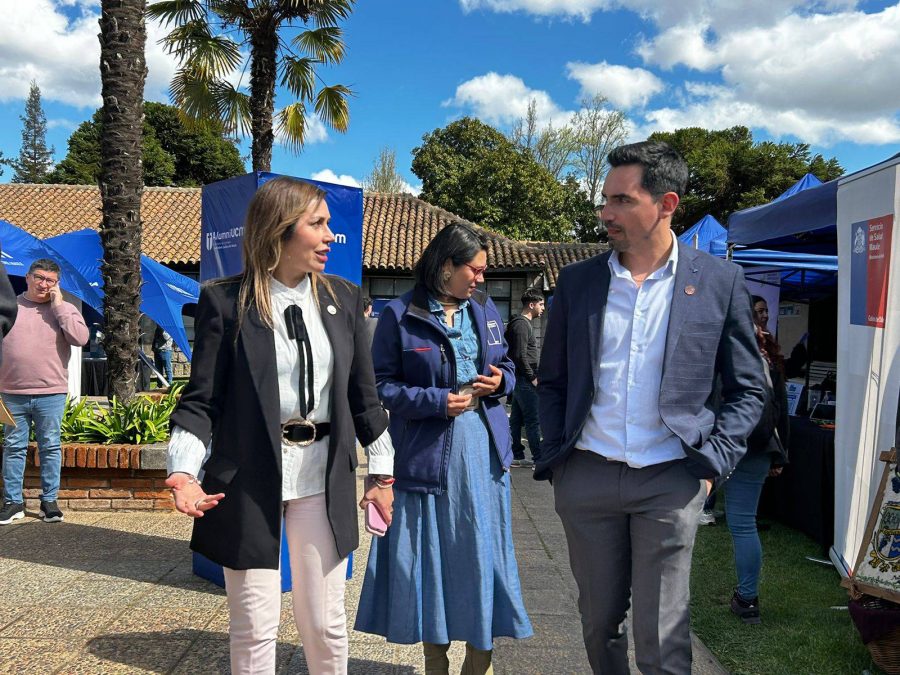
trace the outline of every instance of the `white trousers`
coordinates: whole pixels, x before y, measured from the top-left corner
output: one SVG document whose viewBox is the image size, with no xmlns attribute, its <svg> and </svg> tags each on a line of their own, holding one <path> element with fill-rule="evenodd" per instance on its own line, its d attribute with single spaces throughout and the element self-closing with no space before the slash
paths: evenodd
<svg viewBox="0 0 900 675">
<path fill-rule="evenodd" d="M 327 519 L 325 497 L 323 493 L 285 502 L 284 521 L 291 563 L 293 613 L 311 675 L 343 675 L 347 673 L 348 643 L 344 596 L 346 576 L 346 560 L 338 557 L 331 528 Z M 281 590 L 280 571 L 267 569 L 235 570 L 224 568 L 230 619 L 230 646 L 231 670 L 234 675 L 269 675 L 276 671 L 276 647 L 281 610 Z"/>
</svg>

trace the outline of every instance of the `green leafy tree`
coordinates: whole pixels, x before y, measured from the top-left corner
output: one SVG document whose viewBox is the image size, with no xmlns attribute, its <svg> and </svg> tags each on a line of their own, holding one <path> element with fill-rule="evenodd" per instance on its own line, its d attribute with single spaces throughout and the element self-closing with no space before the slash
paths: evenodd
<svg viewBox="0 0 900 675">
<path fill-rule="evenodd" d="M 41 92 L 36 82 L 32 80 L 25 108 L 25 114 L 19 117 L 23 121 L 22 145 L 17 159 L 9 161 L 10 166 L 14 169 L 13 182 L 18 183 L 39 183 L 44 182 L 53 165 L 53 158 L 54 148 L 48 148 L 46 144 L 47 121 L 41 103 Z"/>
<path fill-rule="evenodd" d="M 375 192 L 387 194 L 403 193 L 405 182 L 396 169 L 396 154 L 393 149 L 385 147 L 380 152 L 373 164 L 373 170 L 363 181 L 364 190 L 368 192 Z"/>
<path fill-rule="evenodd" d="M 101 110 L 100 155 L 101 168 L 99 182 L 102 205 L 102 218 L 99 232 L 104 252 L 101 268 L 105 294 L 104 306 L 107 329 L 103 340 L 108 360 L 109 395 L 120 401 L 127 401 L 134 395 L 136 379 L 135 352 L 138 341 L 141 293 L 140 255 L 141 251 L 141 204 L 144 172 L 141 166 L 143 95 L 147 70 L 145 59 L 146 28 L 144 18 L 145 4 L 144 0 L 101 0 L 100 41 L 101 96 L 104 104 Z"/>
<path fill-rule="evenodd" d="M 521 150 L 499 131 L 473 118 L 464 118 L 423 136 L 423 145 L 413 150 L 412 171 L 424 182 L 421 198 L 474 222 L 516 239 L 533 240 L 570 240 L 578 222 L 591 207 L 575 179 L 561 183 L 532 157 L 530 152 Z"/>
<path fill-rule="evenodd" d="M 174 176 L 172 184 L 181 187 L 196 187 L 245 173 L 245 168 L 239 152 L 234 142 L 224 137 L 224 130 L 221 124 L 210 124 L 198 129 L 187 124 L 176 107 L 159 103 L 146 102 L 144 106 L 145 118 L 163 150 L 173 157 L 174 163 Z"/>
<path fill-rule="evenodd" d="M 145 185 L 189 187 L 203 185 L 244 173 L 244 167 L 235 144 L 213 129 L 189 129 L 180 117 L 177 108 L 165 104 L 146 102 L 144 106 L 144 119 L 142 149 L 142 159 Z M 100 148 L 101 118 L 99 110 L 91 120 L 82 123 L 68 139 L 68 153 L 48 177 L 48 182 L 71 184 L 96 184 L 100 169 Z"/>
<path fill-rule="evenodd" d="M 754 143 L 751 131 L 742 125 L 723 130 L 709 130 L 695 127 L 655 133 L 649 138 L 668 142 L 684 156 L 690 169 L 690 173 L 687 191 L 673 220 L 673 228 L 679 233 L 709 213 L 724 224 L 730 214 L 735 211 L 766 203 L 777 197 L 807 173 L 812 173 L 824 182 L 843 175 L 843 169 L 835 158 L 826 159 L 820 154 L 811 154 L 808 144 L 767 142 Z"/>
<path fill-rule="evenodd" d="M 270 171 L 274 137 L 273 119 L 277 119 L 277 128 L 292 151 L 302 150 L 307 130 L 307 105 L 311 105 L 322 122 L 336 131 L 345 132 L 349 124 L 348 98 L 353 92 L 344 85 L 318 86 L 320 66 L 339 64 L 345 56 L 344 34 L 338 23 L 350 16 L 355 0 L 162 0 L 149 6 L 147 15 L 174 27 L 164 41 L 170 52 L 179 58 L 180 64 L 171 84 L 172 101 L 191 119 L 198 123 L 215 119 L 229 132 L 249 132 L 252 138 L 251 154 L 253 171 Z M 248 93 L 243 92 L 226 78 L 242 63 L 242 50 L 249 51 L 250 80 Z M 275 113 L 275 84 L 284 86 L 295 100 Z M 287 29 L 301 28 L 291 39 L 286 39 Z"/>
</svg>

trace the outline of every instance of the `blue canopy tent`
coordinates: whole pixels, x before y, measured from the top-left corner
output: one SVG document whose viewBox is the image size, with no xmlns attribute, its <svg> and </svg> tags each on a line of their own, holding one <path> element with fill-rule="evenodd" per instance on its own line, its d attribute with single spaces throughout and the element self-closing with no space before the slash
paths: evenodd
<svg viewBox="0 0 900 675">
<path fill-rule="evenodd" d="M 678 239 L 685 244 L 719 257 L 723 257 L 726 250 L 727 231 L 714 216 L 708 214 L 699 221 L 679 235 Z"/>
<path fill-rule="evenodd" d="M 30 266 L 34 261 L 43 258 L 51 258 L 60 265 L 60 286 L 100 313 L 103 308 L 102 296 L 94 285 L 77 268 L 69 262 L 66 255 L 51 245 L 10 223 L 0 220 L 0 248 L 2 248 L 2 260 L 8 275 L 24 277 L 27 273 Z"/>
<path fill-rule="evenodd" d="M 775 199 L 772 201 L 779 201 L 784 199 L 804 190 L 821 185 L 823 183 L 814 174 L 808 173 Z"/>
<path fill-rule="evenodd" d="M 786 295 L 799 296 L 813 296 L 825 292 L 832 292 L 836 281 L 837 263 L 837 256 L 751 248 L 734 248 L 732 252 L 733 261 L 745 267 L 758 267 L 765 268 L 767 274 L 773 267 L 782 269 L 781 284 Z M 718 257 L 726 257 L 728 232 L 712 215 L 707 215 L 678 237 L 680 241 L 690 246 L 694 246 L 696 238 L 696 247 Z M 788 191 L 792 190 L 805 181 L 809 182 L 806 177 Z M 754 273 L 748 269 L 747 276 L 752 277 Z M 814 176 L 808 175 L 814 180 Z"/>
<path fill-rule="evenodd" d="M 142 254 L 141 259 L 141 269 L 143 282 L 141 291 L 142 297 L 141 310 L 171 335 L 173 340 L 190 359 L 192 355 L 182 317 L 182 309 L 185 304 L 197 303 L 199 298 L 199 283 L 168 268 Z M 74 267 L 97 288 L 102 297 L 102 279 L 99 269 L 99 264 L 103 254 L 99 235 L 95 230 L 85 229 L 44 240 L 71 262 Z"/>
<path fill-rule="evenodd" d="M 830 255 L 836 255 L 837 190 L 838 179 L 779 197 L 774 202 L 732 213 L 728 222 L 728 243 L 747 246 L 752 245 L 796 252 Z"/>
</svg>

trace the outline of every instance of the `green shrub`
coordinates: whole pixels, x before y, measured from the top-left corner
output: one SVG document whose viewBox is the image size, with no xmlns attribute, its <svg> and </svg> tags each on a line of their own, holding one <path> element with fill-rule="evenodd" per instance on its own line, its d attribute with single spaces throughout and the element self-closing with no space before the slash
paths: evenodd
<svg viewBox="0 0 900 675">
<path fill-rule="evenodd" d="M 158 399 L 153 399 L 138 395 L 125 404 L 113 398 L 108 408 L 89 402 L 82 397 L 77 403 L 67 400 L 61 427 L 62 441 L 70 443 L 143 444 L 163 442 L 169 439 L 169 418 L 177 404 L 183 384 L 174 384 L 168 393 Z"/>
</svg>

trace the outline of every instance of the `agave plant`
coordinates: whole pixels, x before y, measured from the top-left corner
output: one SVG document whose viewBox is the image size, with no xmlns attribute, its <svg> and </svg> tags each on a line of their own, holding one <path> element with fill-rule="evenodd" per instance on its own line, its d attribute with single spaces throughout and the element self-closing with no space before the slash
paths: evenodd
<svg viewBox="0 0 900 675">
<path fill-rule="evenodd" d="M 67 398 L 61 429 L 62 442 L 87 443 L 108 443 L 145 444 L 167 441 L 170 433 L 169 417 L 177 404 L 183 384 L 175 384 L 166 395 L 156 401 L 139 395 L 125 403 L 114 397 L 107 409 L 82 397 L 77 403 Z"/>
<path fill-rule="evenodd" d="M 161 42 L 179 59 L 179 65 L 170 87 L 171 99 L 195 125 L 214 120 L 222 123 L 228 133 L 249 133 L 252 138 L 253 171 L 270 171 L 274 138 L 273 119 L 277 119 L 277 129 L 288 147 L 296 152 L 302 149 L 307 133 L 308 105 L 323 123 L 337 131 L 345 132 L 349 124 L 348 97 L 353 94 L 348 87 L 339 84 L 328 86 L 322 84 L 317 70 L 321 66 L 341 63 L 345 54 L 344 34 L 338 23 L 350 16 L 355 0 L 161 0 L 148 6 L 147 15 L 173 28 Z M 249 52 L 249 94 L 230 81 L 244 60 L 243 52 Z M 284 86 L 295 100 L 275 112 L 275 84 Z"/>
</svg>

